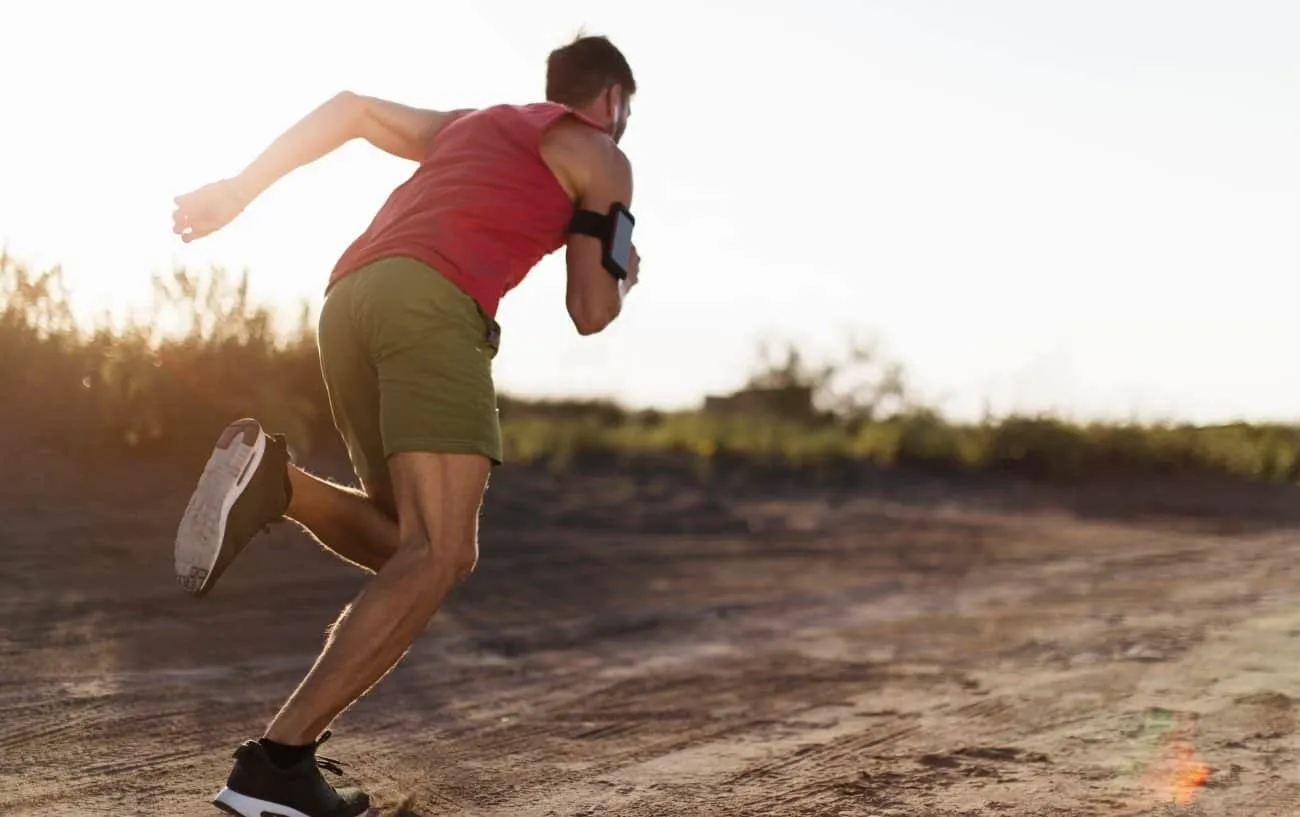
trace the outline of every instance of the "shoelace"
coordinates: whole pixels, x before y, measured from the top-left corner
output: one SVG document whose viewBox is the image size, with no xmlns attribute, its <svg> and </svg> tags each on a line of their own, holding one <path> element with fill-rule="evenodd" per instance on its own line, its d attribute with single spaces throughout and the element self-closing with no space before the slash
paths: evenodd
<svg viewBox="0 0 1300 817">
<path fill-rule="evenodd" d="M 315 760 L 318 767 L 339 776 L 343 775 L 342 767 L 344 764 L 336 759 L 324 756 L 316 756 Z M 329 739 L 332 733 L 327 729 L 317 741 L 315 745 L 317 748 Z"/>
<path fill-rule="evenodd" d="M 334 758 L 323 756 L 313 756 L 317 767 L 325 770 L 340 776 L 344 775 L 343 768 L 346 764 Z M 331 732 L 327 730 L 322 735 L 313 748 L 313 752 L 330 737 Z M 234 757 L 238 758 L 243 747 L 237 750 Z"/>
<path fill-rule="evenodd" d="M 327 757 L 319 756 L 315 758 L 317 767 L 331 772 L 336 775 L 342 776 L 343 772 L 340 761 Z"/>
</svg>

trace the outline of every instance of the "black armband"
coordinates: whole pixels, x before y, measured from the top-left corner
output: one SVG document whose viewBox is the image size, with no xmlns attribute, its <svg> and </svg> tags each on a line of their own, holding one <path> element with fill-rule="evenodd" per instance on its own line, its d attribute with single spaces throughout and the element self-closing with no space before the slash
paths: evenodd
<svg viewBox="0 0 1300 817">
<path fill-rule="evenodd" d="M 569 233 L 586 235 L 599 239 L 602 244 L 602 264 L 611 275 L 620 280 L 626 279 L 631 260 L 632 246 L 631 237 L 635 219 L 625 205 L 615 202 L 606 215 L 588 210 L 576 210 L 569 226 Z"/>
</svg>

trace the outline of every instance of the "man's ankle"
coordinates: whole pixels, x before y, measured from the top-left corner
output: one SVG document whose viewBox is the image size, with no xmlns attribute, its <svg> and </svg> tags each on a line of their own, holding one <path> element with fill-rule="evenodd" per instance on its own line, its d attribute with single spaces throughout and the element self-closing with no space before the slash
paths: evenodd
<svg viewBox="0 0 1300 817">
<path fill-rule="evenodd" d="M 282 743 L 263 737 L 259 741 L 271 762 L 280 769 L 287 769 L 296 766 L 314 754 L 315 743 L 299 744 L 292 744 Z"/>
</svg>

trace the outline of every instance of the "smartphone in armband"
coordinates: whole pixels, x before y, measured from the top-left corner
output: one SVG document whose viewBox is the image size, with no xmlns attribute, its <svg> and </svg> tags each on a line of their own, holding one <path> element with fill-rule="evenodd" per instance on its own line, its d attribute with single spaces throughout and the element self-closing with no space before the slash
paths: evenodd
<svg viewBox="0 0 1300 817">
<path fill-rule="evenodd" d="M 604 264 L 607 270 L 621 281 L 627 279 L 631 262 L 632 246 L 632 234 L 635 220 L 628 208 L 616 202 L 610 209 L 610 240 L 606 243 Z"/>
<path fill-rule="evenodd" d="M 599 239 L 602 245 L 602 266 L 614 277 L 622 281 L 628 277 L 632 254 L 632 235 L 635 219 L 628 208 L 620 202 L 611 205 L 608 214 L 602 214 L 588 210 L 579 210 L 575 212 L 569 227 L 571 233 L 586 235 Z"/>
</svg>

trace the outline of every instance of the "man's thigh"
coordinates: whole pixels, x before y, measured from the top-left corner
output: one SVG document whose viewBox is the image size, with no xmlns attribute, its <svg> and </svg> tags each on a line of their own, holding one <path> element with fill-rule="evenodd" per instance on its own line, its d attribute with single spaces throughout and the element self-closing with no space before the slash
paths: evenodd
<svg viewBox="0 0 1300 817">
<path fill-rule="evenodd" d="M 472 570 L 477 560 L 478 519 L 492 466 L 490 459 L 477 454 L 414 452 L 399 452 L 388 459 L 390 481 L 403 548 L 427 548 L 454 565 L 457 576 L 463 576 Z"/>
</svg>

